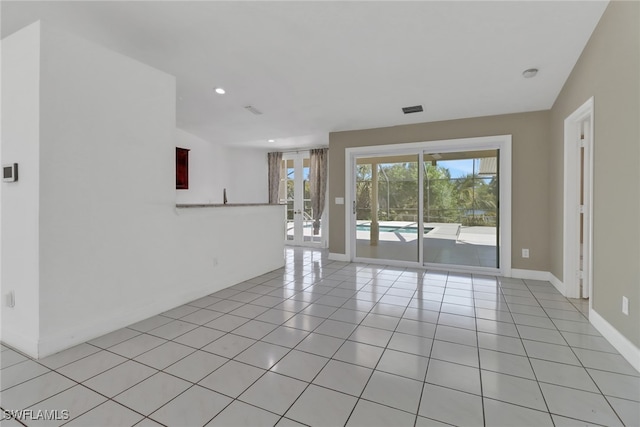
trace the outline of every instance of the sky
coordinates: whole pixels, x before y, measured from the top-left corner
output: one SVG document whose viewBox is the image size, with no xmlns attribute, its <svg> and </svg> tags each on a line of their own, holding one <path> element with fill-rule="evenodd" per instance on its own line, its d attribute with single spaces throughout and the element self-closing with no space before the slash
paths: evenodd
<svg viewBox="0 0 640 427">
<path fill-rule="evenodd" d="M 455 160 L 439 161 L 437 165 L 449 169 L 450 174 L 451 178 L 455 178 L 464 177 L 469 174 L 473 173 L 473 159 L 465 159 L 461 160 Z M 476 164 L 476 169 L 478 168 L 478 164 Z"/>
</svg>

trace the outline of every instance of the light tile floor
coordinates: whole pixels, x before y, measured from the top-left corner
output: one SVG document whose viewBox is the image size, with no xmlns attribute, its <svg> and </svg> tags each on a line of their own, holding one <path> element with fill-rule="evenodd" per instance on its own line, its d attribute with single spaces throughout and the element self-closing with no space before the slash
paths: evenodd
<svg viewBox="0 0 640 427">
<path fill-rule="evenodd" d="M 388 426 L 487 425 L 491 426 L 640 425 L 640 376 L 587 321 L 588 302 L 563 298 L 548 282 L 331 262 L 321 250 L 287 249 L 284 267 L 36 362 L 3 345 L 0 355 L 0 407 L 4 410 L 32 409 L 69 410 L 69 426 L 222 426 L 239 425 Z M 25 425 L 61 425 L 68 421 L 23 421 Z M 3 427 L 21 425 L 14 419 L 2 423 Z"/>
</svg>

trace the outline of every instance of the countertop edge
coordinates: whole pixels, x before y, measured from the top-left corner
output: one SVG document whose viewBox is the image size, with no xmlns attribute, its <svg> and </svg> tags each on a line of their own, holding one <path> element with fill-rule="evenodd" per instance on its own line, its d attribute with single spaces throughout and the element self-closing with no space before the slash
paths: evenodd
<svg viewBox="0 0 640 427">
<path fill-rule="evenodd" d="M 282 204 L 257 203 L 229 203 L 227 204 L 176 204 L 176 208 L 216 208 L 239 207 L 250 207 L 271 206 L 286 206 Z"/>
</svg>

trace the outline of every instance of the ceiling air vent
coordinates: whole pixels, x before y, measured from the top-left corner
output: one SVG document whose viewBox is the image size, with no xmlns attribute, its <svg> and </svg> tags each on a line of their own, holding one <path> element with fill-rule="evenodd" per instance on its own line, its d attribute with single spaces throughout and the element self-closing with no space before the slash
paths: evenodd
<svg viewBox="0 0 640 427">
<path fill-rule="evenodd" d="M 246 110 L 256 115 L 262 115 L 263 113 L 261 111 L 254 107 L 250 105 L 244 107 Z"/>
<path fill-rule="evenodd" d="M 402 110 L 404 114 L 407 114 L 421 112 L 423 112 L 423 108 L 422 105 L 415 105 L 417 106 L 403 107 Z"/>
</svg>

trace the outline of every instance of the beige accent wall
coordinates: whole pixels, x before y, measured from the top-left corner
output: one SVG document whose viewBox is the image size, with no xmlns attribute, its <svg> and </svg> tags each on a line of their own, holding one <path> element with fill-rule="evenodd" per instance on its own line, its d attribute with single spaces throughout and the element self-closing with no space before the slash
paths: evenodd
<svg viewBox="0 0 640 427">
<path fill-rule="evenodd" d="M 383 128 L 329 133 L 329 213 L 330 217 L 329 248 L 331 253 L 345 254 L 345 205 L 335 205 L 335 197 L 345 197 L 345 148 L 356 147 L 488 136 L 511 134 L 513 158 L 512 201 L 512 268 L 549 271 L 549 202 L 548 197 L 549 179 L 549 111 L 542 111 L 407 125 Z M 521 248 L 530 248 L 530 259 L 520 258 Z"/>
<path fill-rule="evenodd" d="M 609 5 L 551 110 L 550 184 L 550 250 L 551 272 L 558 278 L 563 279 L 563 173 L 564 119 L 590 98 L 594 97 L 594 137 L 593 286 L 593 308 L 613 326 L 639 348 L 640 345 L 640 109 L 640 2 L 613 1 Z M 629 297 L 629 316 L 621 314 L 622 295 Z"/>
</svg>

